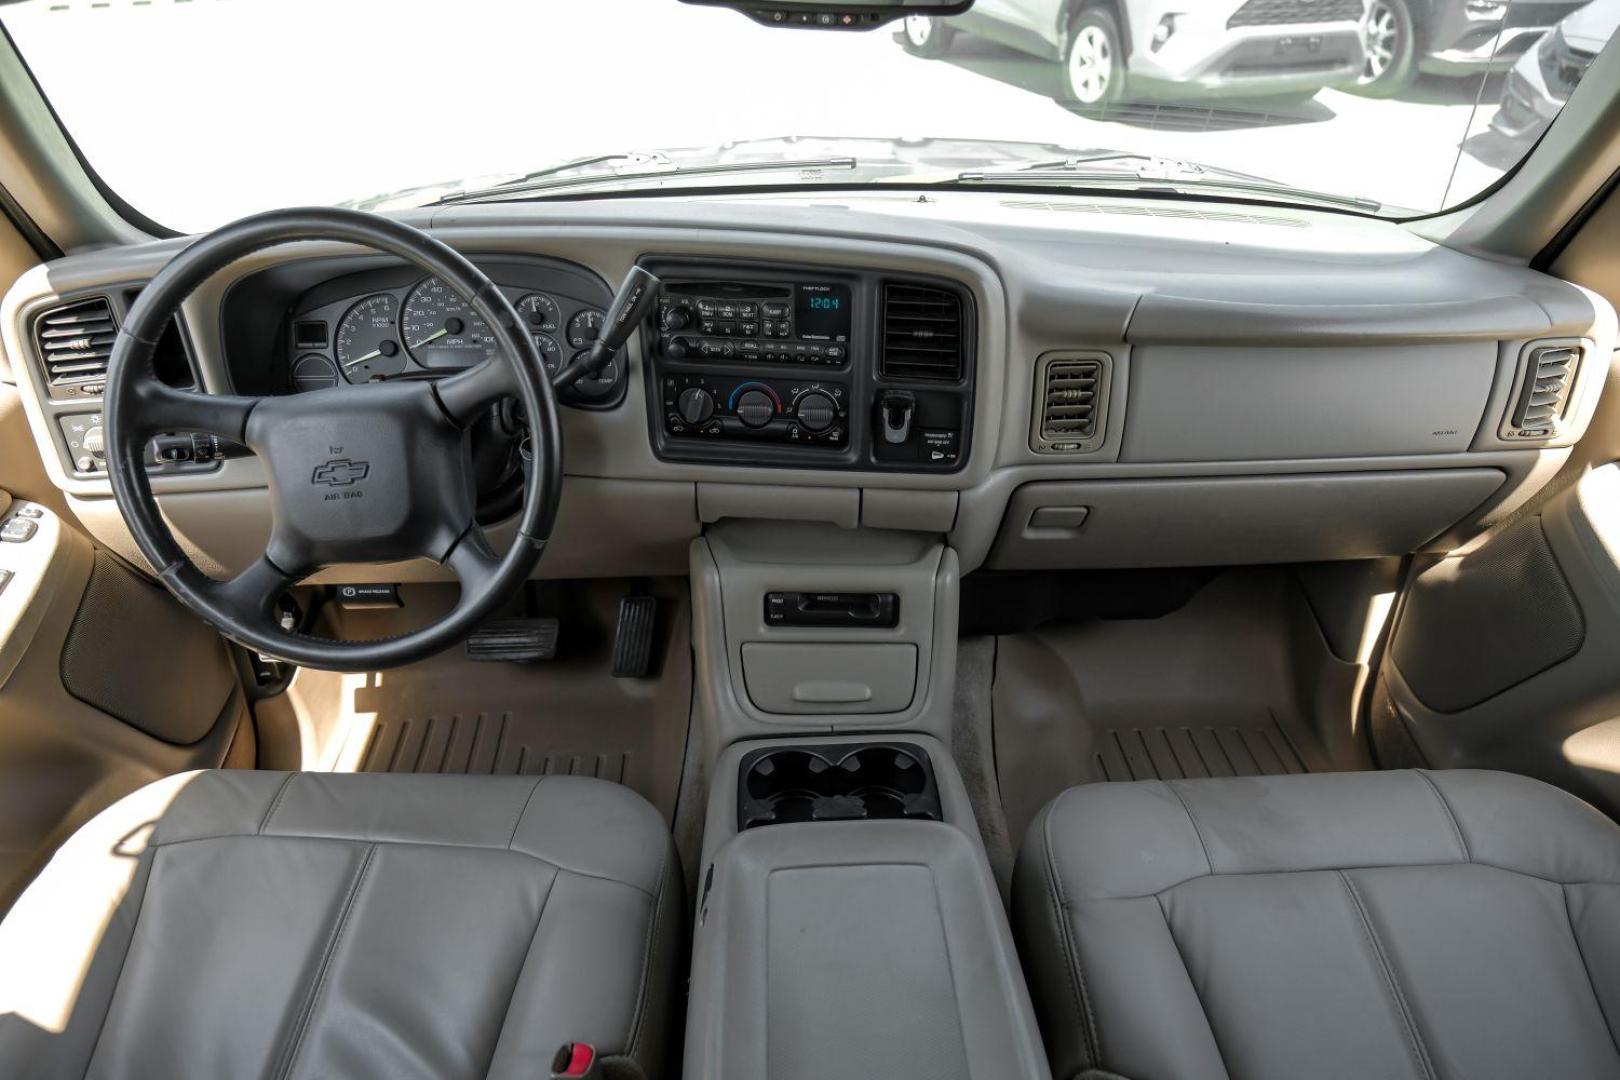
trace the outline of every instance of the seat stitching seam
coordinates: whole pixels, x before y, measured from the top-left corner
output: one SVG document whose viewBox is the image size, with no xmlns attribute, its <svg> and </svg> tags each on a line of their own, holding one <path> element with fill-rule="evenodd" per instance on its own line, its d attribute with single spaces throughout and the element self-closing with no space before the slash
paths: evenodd
<svg viewBox="0 0 1620 1080">
<path fill-rule="evenodd" d="M 510 1020 L 513 1006 L 534 949 L 534 945 L 543 922 L 544 916 L 555 893 L 558 879 L 563 871 L 557 871 L 552 877 L 538 911 L 531 934 L 531 938 L 508 995 L 507 1005 L 503 1015 L 501 1024 L 490 1052 L 490 1059 L 482 1073 L 487 1077 L 493 1069 L 507 1025 Z"/>
<path fill-rule="evenodd" d="M 633 1058 L 640 1048 L 651 990 L 651 972 L 657 932 L 662 918 L 663 899 L 668 883 L 669 851 L 667 847 L 659 870 L 659 888 L 653 899 L 653 907 L 643 946 L 643 955 L 639 994 L 627 1042 L 627 1053 Z"/>
<path fill-rule="evenodd" d="M 1415 774 L 1423 780 L 1439 802 L 1452 826 L 1459 844 L 1465 862 L 1472 862 L 1472 857 L 1464 834 L 1453 809 L 1436 782 L 1425 770 L 1414 770 Z"/>
<path fill-rule="evenodd" d="M 109 997 L 107 1007 L 103 1012 L 94 1043 L 85 1065 L 84 1076 L 88 1077 L 99 1049 L 99 1045 L 104 1033 L 106 1024 L 116 1002 L 118 989 L 131 952 L 133 951 L 146 898 L 150 890 L 151 876 L 155 869 L 156 851 L 148 867 L 137 902 L 134 920 L 132 924 L 129 941 L 120 960 L 118 973 L 112 984 L 112 991 Z"/>
<path fill-rule="evenodd" d="M 316 975 L 290 1041 L 284 1053 L 285 1063 L 276 1073 L 284 1080 L 292 1074 L 300 1056 L 309 1025 L 323 996 L 332 962 L 346 933 L 357 897 L 374 861 L 378 845 L 370 844 L 362 861 L 351 882 L 338 917 L 325 948 Z"/>
<path fill-rule="evenodd" d="M 284 777 L 258 825 L 255 835 L 263 835 L 264 831 L 281 802 L 284 795 L 296 774 L 289 771 Z"/>
<path fill-rule="evenodd" d="M 1599 1013 L 1604 1021 L 1617 1055 L 1620 1056 L 1620 1040 L 1598 993 L 1591 967 L 1575 927 L 1573 913 L 1570 907 L 1569 886 L 1565 885 L 1560 887 L 1566 917 L 1574 944 Z"/>
<path fill-rule="evenodd" d="M 1041 824 L 1045 875 L 1047 880 L 1048 898 L 1052 905 L 1062 942 L 1064 963 L 1075 1011 L 1082 1021 L 1081 1028 L 1091 1066 L 1100 1067 L 1102 1063 L 1100 1039 L 1075 944 L 1068 924 L 1066 899 L 1056 873 L 1051 840 L 1051 822 L 1063 795 L 1048 808 Z"/>
<path fill-rule="evenodd" d="M 1365 939 L 1386 983 L 1406 1033 L 1411 1051 L 1421 1074 L 1431 1080 L 1435 1080 L 1436 1074 L 1408 1005 L 1357 889 L 1346 873 L 1341 870 L 1337 874 L 1359 919 Z"/>
<path fill-rule="evenodd" d="M 1169 940 L 1188 977 L 1190 987 L 1208 1027 L 1223 1073 L 1230 1077 L 1230 1071 L 1227 1067 L 1224 1055 L 1211 1018 L 1202 996 L 1199 992 L 1190 967 L 1172 926 L 1165 904 L 1163 895 L 1154 897 L 1161 914 Z"/>
<path fill-rule="evenodd" d="M 1164 782 L 1165 786 L 1170 792 L 1184 811 L 1196 835 L 1205 858 L 1209 875 L 1216 874 L 1207 844 L 1198 820 L 1173 782 Z"/>
<path fill-rule="evenodd" d="M 541 783 L 546 778 L 542 776 L 535 781 L 522 806 L 512 829 L 506 847 L 508 851 L 512 850 L 518 832 L 526 816 L 529 807 Z"/>
<path fill-rule="evenodd" d="M 634 882 L 578 869 L 529 852 L 485 844 L 470 844 L 404 839 L 380 839 L 288 833 L 270 833 L 264 838 L 309 842 L 349 844 L 364 843 L 379 847 L 400 847 L 445 848 L 461 851 L 477 851 L 501 854 L 531 860 L 580 877 L 622 886 L 649 896 L 653 896 L 653 891 Z M 191 837 L 149 844 L 150 848 L 167 848 L 196 843 L 226 840 L 252 840 L 256 833 L 226 833 L 214 835 Z"/>
<path fill-rule="evenodd" d="M 1210 879 L 1276 876 L 1304 873 L 1340 873 L 1350 871 L 1375 870 L 1401 871 L 1470 866 L 1513 875 L 1554 885 L 1620 888 L 1620 881 L 1575 881 L 1567 882 L 1517 869 L 1475 859 L 1468 862 L 1375 863 L 1342 866 L 1302 867 L 1287 867 L 1241 871 L 1223 871 L 1210 874 L 1198 874 L 1145 893 L 1129 894 L 1108 894 L 1088 898 L 1095 900 L 1117 900 L 1138 899 L 1170 893 L 1198 881 Z"/>
</svg>

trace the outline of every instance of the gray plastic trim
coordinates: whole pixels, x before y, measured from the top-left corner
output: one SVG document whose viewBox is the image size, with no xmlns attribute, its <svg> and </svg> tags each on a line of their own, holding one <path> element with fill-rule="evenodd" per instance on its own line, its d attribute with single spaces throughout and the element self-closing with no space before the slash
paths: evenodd
<svg viewBox="0 0 1620 1080">
<path fill-rule="evenodd" d="M 1370 558 L 1419 550 L 1502 487 L 1505 474 L 1488 468 L 1442 471 L 1309 476 L 1027 484 L 1014 493 L 987 565 L 996 569 L 1260 564 Z M 1083 521 L 1047 524 L 1035 515 L 1052 508 L 1086 508 Z"/>
<path fill-rule="evenodd" d="M 739 739 L 778 735 L 786 728 L 796 732 L 923 731 L 948 739 L 954 690 L 959 585 L 956 555 L 938 540 L 919 533 L 847 530 L 826 525 L 731 521 L 714 526 L 690 547 L 698 712 L 715 752 Z M 751 698 L 745 676 L 743 648 L 752 643 L 807 645 L 907 645 L 915 648 L 915 693 L 901 709 L 855 714 L 834 707 L 783 714 L 762 710 Z M 900 621 L 889 629 L 786 628 L 767 625 L 764 616 L 764 594 L 778 590 L 897 593 Z M 799 677 L 821 679 L 813 667 Z"/>
</svg>

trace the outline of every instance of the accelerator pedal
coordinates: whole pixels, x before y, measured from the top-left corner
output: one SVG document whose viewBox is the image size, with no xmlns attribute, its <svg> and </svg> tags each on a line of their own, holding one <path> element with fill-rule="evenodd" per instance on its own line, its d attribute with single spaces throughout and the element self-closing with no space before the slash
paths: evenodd
<svg viewBox="0 0 1620 1080">
<path fill-rule="evenodd" d="M 529 663 L 552 660 L 556 655 L 560 622 L 554 617 L 500 620 L 489 622 L 479 628 L 466 640 L 465 647 L 468 660 L 481 662 Z"/>
<path fill-rule="evenodd" d="M 616 678 L 645 678 L 651 673 L 658 600 L 652 595 L 631 595 L 621 600 L 614 640 L 612 659 L 612 675 Z"/>
</svg>

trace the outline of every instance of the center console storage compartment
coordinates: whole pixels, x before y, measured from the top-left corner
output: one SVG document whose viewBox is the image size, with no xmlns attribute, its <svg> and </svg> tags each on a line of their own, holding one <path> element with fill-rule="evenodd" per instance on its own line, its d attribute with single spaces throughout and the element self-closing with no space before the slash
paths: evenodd
<svg viewBox="0 0 1620 1080">
<path fill-rule="evenodd" d="M 902 819 L 943 821 L 939 794 L 929 753 L 913 742 L 875 742 L 773 746 L 748 752 L 741 760 L 737 807 L 739 831 L 769 825 L 817 821 Z"/>
<path fill-rule="evenodd" d="M 709 1080 L 821 1080 L 842 1075 L 900 1080 L 1046 1080 L 1049 1074 L 1003 908 L 982 853 L 959 827 L 934 821 L 842 821 L 788 825 L 739 833 L 722 847 L 707 873 L 698 916 L 684 1074 Z"/>
</svg>

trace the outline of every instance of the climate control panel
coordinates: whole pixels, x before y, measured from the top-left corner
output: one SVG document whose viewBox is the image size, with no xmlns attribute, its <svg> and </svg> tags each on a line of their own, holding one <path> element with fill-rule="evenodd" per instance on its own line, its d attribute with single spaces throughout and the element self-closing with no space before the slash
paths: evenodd
<svg viewBox="0 0 1620 1080">
<path fill-rule="evenodd" d="M 668 372 L 662 377 L 661 398 L 665 433 L 680 439 L 749 441 L 845 447 L 849 439 L 849 389 L 844 383 L 830 380 L 769 378 Z"/>
</svg>

